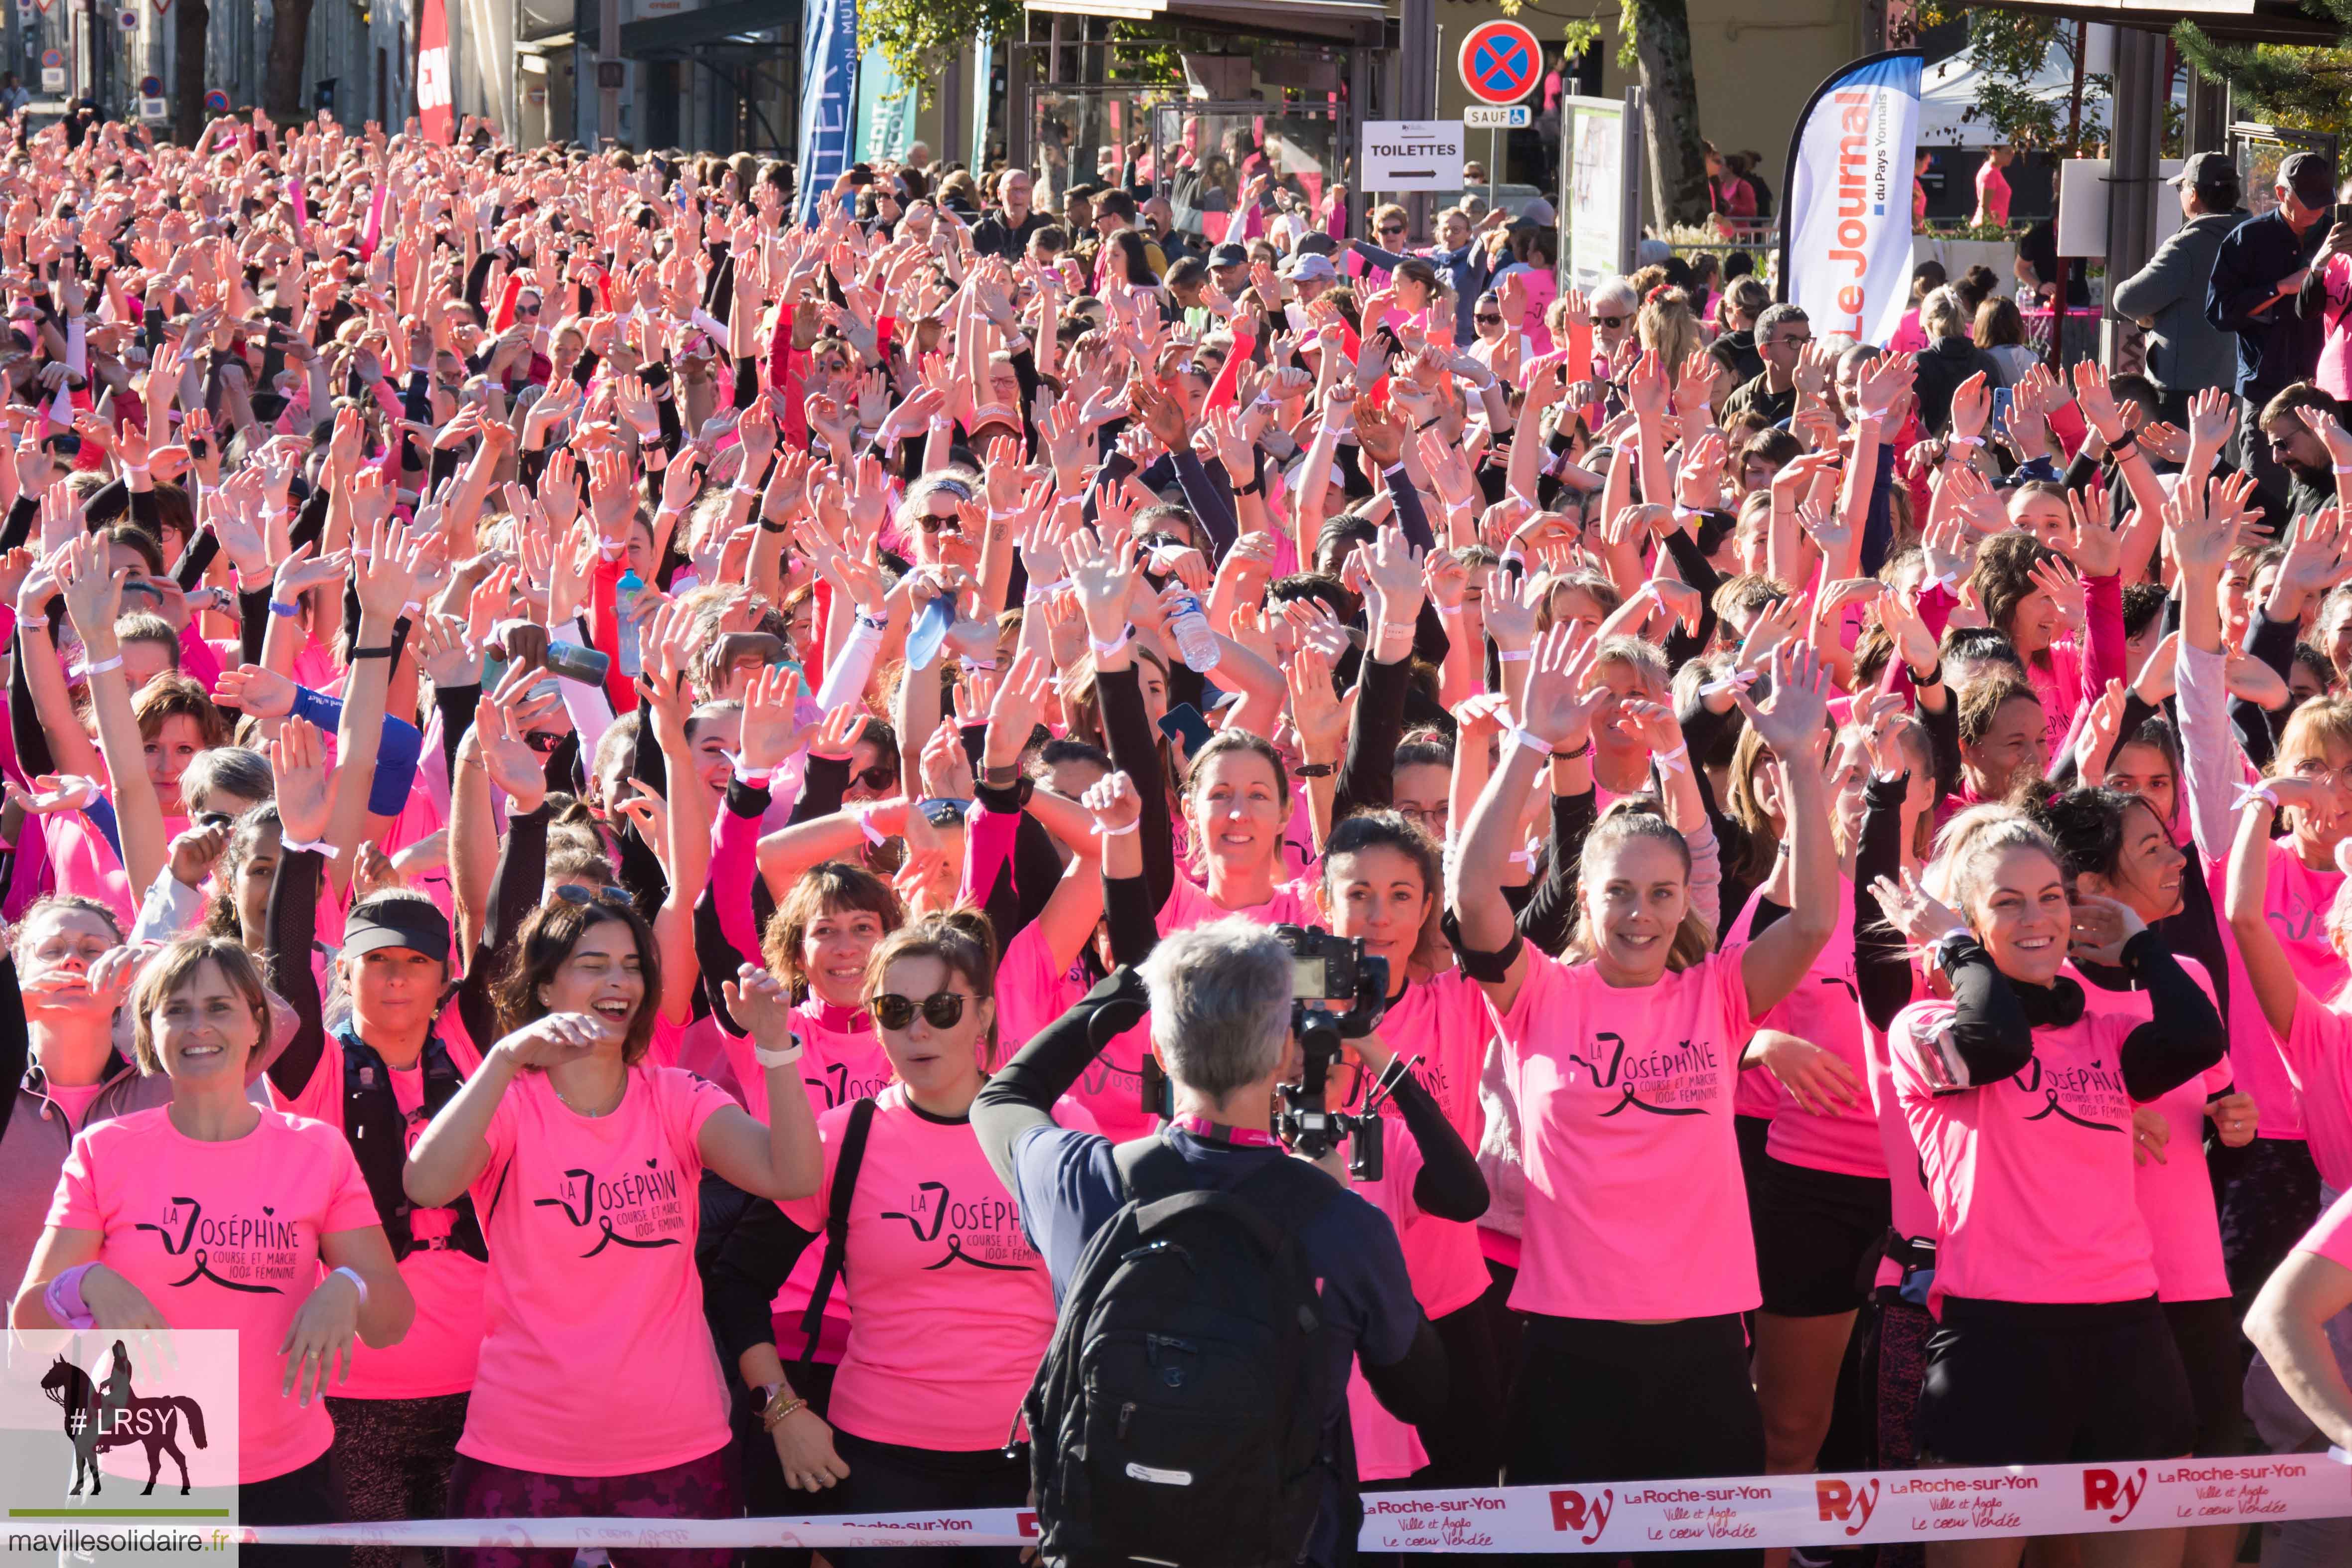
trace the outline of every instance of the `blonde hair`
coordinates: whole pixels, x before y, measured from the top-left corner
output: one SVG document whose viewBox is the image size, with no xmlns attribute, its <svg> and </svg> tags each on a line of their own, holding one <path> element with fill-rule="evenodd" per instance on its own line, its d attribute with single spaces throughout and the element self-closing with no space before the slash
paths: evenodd
<svg viewBox="0 0 2352 1568">
<path fill-rule="evenodd" d="M 2326 749 L 2332 744 L 2352 747 L 2352 698 L 2321 696 L 2309 699 L 2294 710 L 2282 730 L 2268 773 L 2270 776 L 2290 775 L 2297 763 L 2315 760 L 2325 764 Z M 2294 814 L 2287 826 L 2299 828 L 2304 818 L 2300 808 L 2289 807 Z"/>
</svg>

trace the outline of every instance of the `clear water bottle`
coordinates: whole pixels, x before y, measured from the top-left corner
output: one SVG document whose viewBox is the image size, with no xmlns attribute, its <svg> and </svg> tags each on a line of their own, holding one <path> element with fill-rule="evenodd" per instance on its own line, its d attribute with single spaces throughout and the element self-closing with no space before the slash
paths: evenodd
<svg viewBox="0 0 2352 1568">
<path fill-rule="evenodd" d="M 1197 595 L 1188 590 L 1172 599 L 1170 624 L 1182 662 L 1194 672 L 1205 672 L 1215 667 L 1221 658 L 1221 650 Z"/>
<path fill-rule="evenodd" d="M 625 676 L 634 678 L 642 673 L 642 665 L 639 626 L 635 611 L 646 584 L 632 569 L 625 571 L 616 586 L 615 608 L 618 624 L 620 669 Z"/>
</svg>

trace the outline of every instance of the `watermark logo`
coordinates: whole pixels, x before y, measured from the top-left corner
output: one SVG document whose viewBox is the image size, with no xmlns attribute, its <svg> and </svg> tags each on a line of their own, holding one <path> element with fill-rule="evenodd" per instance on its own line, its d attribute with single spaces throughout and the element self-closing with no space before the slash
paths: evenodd
<svg viewBox="0 0 2352 1568">
<path fill-rule="evenodd" d="M 144 1449 L 149 1476 L 142 1495 L 152 1495 L 165 1457 L 176 1460 L 182 1497 L 193 1490 L 187 1458 L 179 1443 L 184 1430 L 198 1449 L 207 1446 L 203 1405 L 186 1394 L 139 1395 L 133 1385 L 130 1353 L 124 1340 L 113 1341 L 103 1384 L 98 1383 L 65 1354 L 56 1355 L 41 1384 L 42 1392 L 60 1408 L 63 1430 L 74 1451 L 74 1479 L 68 1496 L 81 1496 L 86 1479 L 92 1497 L 103 1490 L 98 1456 L 111 1449 L 137 1445 Z"/>
</svg>

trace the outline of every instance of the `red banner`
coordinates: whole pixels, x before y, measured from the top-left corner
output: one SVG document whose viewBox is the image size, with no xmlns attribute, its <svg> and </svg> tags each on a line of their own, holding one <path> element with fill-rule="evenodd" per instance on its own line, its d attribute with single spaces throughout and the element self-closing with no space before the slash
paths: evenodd
<svg viewBox="0 0 2352 1568">
<path fill-rule="evenodd" d="M 423 135 L 430 142 L 446 144 L 453 141 L 455 123 L 453 115 L 447 25 L 445 0 L 420 0 L 418 49 L 415 79 L 417 110 Z"/>
</svg>

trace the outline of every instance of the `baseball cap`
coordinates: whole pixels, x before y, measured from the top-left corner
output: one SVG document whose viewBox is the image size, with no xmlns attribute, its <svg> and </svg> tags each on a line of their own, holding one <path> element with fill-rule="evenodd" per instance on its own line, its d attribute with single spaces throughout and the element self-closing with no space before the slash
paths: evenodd
<svg viewBox="0 0 2352 1568">
<path fill-rule="evenodd" d="M 448 921 L 436 906 L 420 898 L 401 897 L 368 900 L 353 907 L 346 920 L 341 952 L 352 957 L 387 948 L 407 948 L 446 963 L 449 958 L 451 940 Z"/>
<path fill-rule="evenodd" d="M 1518 212 L 1518 221 L 1540 226 L 1554 226 L 1557 221 L 1556 211 L 1549 201 L 1538 197 L 1528 202 Z"/>
<path fill-rule="evenodd" d="M 2305 151 L 2293 153 L 2282 163 L 2277 173 L 2277 183 L 2287 186 L 2306 207 L 2326 206 L 2334 201 L 2334 171 L 2328 161 L 2317 153 Z"/>
<path fill-rule="evenodd" d="M 1245 267 L 1249 265 L 1249 252 L 1245 247 L 1234 242 L 1217 245 L 1210 253 L 1209 263 L 1213 268 Z"/>
<path fill-rule="evenodd" d="M 2195 153 L 2187 159 L 2181 170 L 2166 183 L 2183 188 L 2193 188 L 2201 193 L 2225 193 L 2234 199 L 2242 180 L 2235 163 L 2225 154 L 2215 151 Z"/>
<path fill-rule="evenodd" d="M 1318 254 L 1302 254 L 1294 257 L 1286 268 L 1288 276 L 1295 281 L 1337 282 L 1339 275 L 1329 258 Z"/>
</svg>

